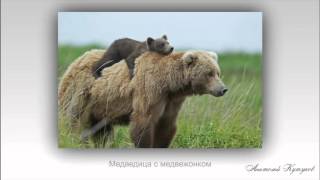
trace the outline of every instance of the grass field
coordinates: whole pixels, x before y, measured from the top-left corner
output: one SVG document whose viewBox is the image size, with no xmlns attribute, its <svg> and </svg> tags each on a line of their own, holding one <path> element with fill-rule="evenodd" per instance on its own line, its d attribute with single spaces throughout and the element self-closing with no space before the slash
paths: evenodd
<svg viewBox="0 0 320 180">
<path fill-rule="evenodd" d="M 178 121 L 178 128 L 177 133 L 171 145 L 171 148 L 261 148 L 262 144 L 262 58 L 261 54 L 251 54 L 238 52 L 236 53 L 219 53 L 219 62 L 222 73 L 222 79 L 229 89 L 228 93 L 224 96 L 219 98 L 207 95 L 189 97 L 185 102 L 179 114 Z M 78 47 L 66 45 L 61 45 L 58 49 L 58 74 L 60 78 L 70 63 L 86 51 L 95 48 L 103 48 L 98 45 L 91 45 Z M 68 124 L 68 120 L 64 118 L 59 118 L 59 146 L 67 148 L 81 148 L 86 147 L 79 140 L 77 135 L 71 134 Z M 128 127 L 117 127 L 115 133 L 113 141 L 108 143 L 108 147 L 123 148 L 133 148 L 128 131 Z"/>
</svg>

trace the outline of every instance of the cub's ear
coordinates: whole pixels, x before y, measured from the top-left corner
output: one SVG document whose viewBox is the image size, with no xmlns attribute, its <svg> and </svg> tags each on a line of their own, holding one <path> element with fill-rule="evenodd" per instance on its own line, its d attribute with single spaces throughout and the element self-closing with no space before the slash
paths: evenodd
<svg viewBox="0 0 320 180">
<path fill-rule="evenodd" d="M 209 55 L 215 60 L 218 61 L 218 57 L 217 53 L 210 51 L 208 51 Z"/>
<path fill-rule="evenodd" d="M 154 40 L 153 38 L 149 37 L 147 39 L 147 45 L 150 46 L 153 44 Z"/>
<path fill-rule="evenodd" d="M 195 54 L 191 52 L 186 52 L 183 56 L 182 58 L 186 63 L 187 64 L 189 65 L 197 61 L 198 60 L 198 56 Z"/>
<path fill-rule="evenodd" d="M 168 40 L 167 35 L 163 35 L 162 38 L 166 40 Z"/>
</svg>

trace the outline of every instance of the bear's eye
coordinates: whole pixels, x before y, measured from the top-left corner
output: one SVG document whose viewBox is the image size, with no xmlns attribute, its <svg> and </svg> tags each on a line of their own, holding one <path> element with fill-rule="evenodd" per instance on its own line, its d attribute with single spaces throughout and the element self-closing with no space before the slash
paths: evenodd
<svg viewBox="0 0 320 180">
<path fill-rule="evenodd" d="M 211 71 L 206 74 L 211 77 L 214 76 L 214 75 L 213 71 Z"/>
<path fill-rule="evenodd" d="M 164 43 L 160 43 L 159 46 L 160 48 L 164 47 L 165 44 Z"/>
</svg>

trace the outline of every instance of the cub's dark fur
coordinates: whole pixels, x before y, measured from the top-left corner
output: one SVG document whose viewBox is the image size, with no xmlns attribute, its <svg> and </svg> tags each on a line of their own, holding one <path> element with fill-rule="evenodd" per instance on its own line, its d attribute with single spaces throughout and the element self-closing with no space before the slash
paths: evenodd
<svg viewBox="0 0 320 180">
<path fill-rule="evenodd" d="M 125 60 L 127 65 L 129 69 L 130 74 L 130 78 L 132 78 L 135 64 L 135 59 L 142 54 L 147 51 L 152 51 L 167 55 L 171 53 L 174 49 L 169 43 L 165 34 L 161 38 L 155 39 L 148 37 L 146 41 L 142 42 L 138 41 L 128 38 L 119 39 L 113 42 L 107 50 L 103 56 L 93 67 L 92 72 L 95 78 L 101 77 L 101 72 L 104 68 L 109 67 L 125 58 Z"/>
</svg>

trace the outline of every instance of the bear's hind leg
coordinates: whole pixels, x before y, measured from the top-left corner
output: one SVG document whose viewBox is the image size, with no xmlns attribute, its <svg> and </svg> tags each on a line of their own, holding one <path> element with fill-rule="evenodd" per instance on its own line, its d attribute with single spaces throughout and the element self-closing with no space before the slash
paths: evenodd
<svg viewBox="0 0 320 180">
<path fill-rule="evenodd" d="M 104 148 L 106 144 L 107 141 L 111 138 L 112 138 L 113 134 L 113 126 L 111 124 L 107 124 L 109 125 L 106 125 L 100 129 L 95 133 L 92 136 L 92 138 L 94 142 L 95 148 Z"/>
<path fill-rule="evenodd" d="M 113 125 L 106 119 L 98 120 L 100 119 L 96 118 L 92 113 L 90 116 L 90 121 L 91 127 L 87 129 L 84 130 L 81 135 L 83 139 L 86 139 L 90 137 L 93 141 L 95 147 L 98 148 L 104 148 L 107 141 L 113 134 Z"/>
</svg>

